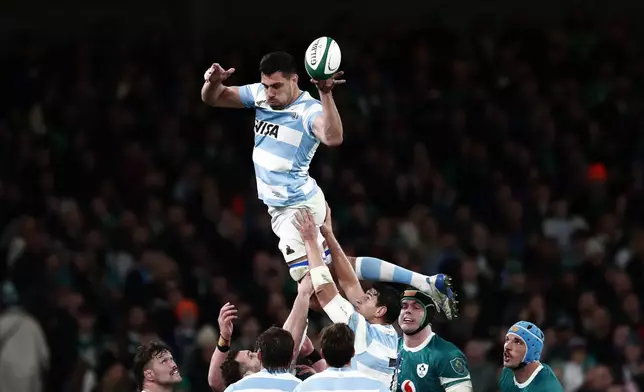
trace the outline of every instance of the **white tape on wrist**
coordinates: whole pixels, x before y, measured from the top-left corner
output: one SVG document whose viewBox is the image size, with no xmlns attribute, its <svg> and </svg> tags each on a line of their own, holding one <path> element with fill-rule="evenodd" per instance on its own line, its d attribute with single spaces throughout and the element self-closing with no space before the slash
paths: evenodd
<svg viewBox="0 0 644 392">
<path fill-rule="evenodd" d="M 326 284 L 333 283 L 331 272 L 327 266 L 322 266 L 320 267 L 316 267 L 310 270 L 312 284 L 315 290 L 316 290 L 321 286 Z"/>
</svg>

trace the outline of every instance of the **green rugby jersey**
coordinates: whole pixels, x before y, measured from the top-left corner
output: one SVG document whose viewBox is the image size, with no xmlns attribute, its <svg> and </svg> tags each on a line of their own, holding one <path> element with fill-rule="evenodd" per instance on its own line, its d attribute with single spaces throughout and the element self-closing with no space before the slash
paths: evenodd
<svg viewBox="0 0 644 392">
<path fill-rule="evenodd" d="M 432 332 L 426 341 L 418 347 L 410 348 L 405 346 L 402 339 L 400 339 L 397 367 L 394 381 L 395 391 L 400 392 L 438 392 L 449 391 L 456 386 L 464 384 L 471 387 L 471 381 L 467 361 L 463 353 L 453 344 L 445 340 Z"/>
<path fill-rule="evenodd" d="M 563 388 L 553 371 L 547 364 L 541 364 L 540 365 L 526 382 L 519 384 L 515 379 L 512 370 L 508 368 L 503 368 L 500 376 L 499 385 L 500 392 L 563 392 Z"/>
</svg>

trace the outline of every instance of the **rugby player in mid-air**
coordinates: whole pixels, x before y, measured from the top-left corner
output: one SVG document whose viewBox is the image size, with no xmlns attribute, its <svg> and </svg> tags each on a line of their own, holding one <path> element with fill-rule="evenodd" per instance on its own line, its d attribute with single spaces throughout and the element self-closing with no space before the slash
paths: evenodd
<svg viewBox="0 0 644 392">
<path fill-rule="evenodd" d="M 540 358 L 544 343 L 545 335 L 535 324 L 525 321 L 518 321 L 508 331 L 505 338 L 503 357 L 503 367 L 499 382 L 499 392 L 563 392 L 563 388 L 553 371 L 549 366 L 540 362 Z"/>
<path fill-rule="evenodd" d="M 222 84 L 236 69 L 225 70 L 218 64 L 214 64 L 205 72 L 205 81 L 201 93 L 202 100 L 210 106 L 225 108 L 254 108 L 256 113 L 254 130 L 255 134 L 253 157 L 259 198 L 268 206 L 268 211 L 272 218 L 272 229 L 279 239 L 279 248 L 289 266 L 291 278 L 299 282 L 308 271 L 306 253 L 298 232 L 293 226 L 292 221 L 297 208 L 307 208 L 311 210 L 319 227 L 323 223 L 325 216 L 325 198 L 317 183 L 309 174 L 309 166 L 320 143 L 330 146 L 340 145 L 343 140 L 343 125 L 332 94 L 333 87 L 344 82 L 341 71 L 324 81 L 312 81 L 320 93 L 320 101 L 299 88 L 295 61 L 290 54 L 283 52 L 274 52 L 266 55 L 261 59 L 259 66 L 261 82 L 237 87 Z M 321 246 L 323 239 L 320 233 L 318 240 Z"/>
<path fill-rule="evenodd" d="M 205 81 L 201 93 L 202 100 L 210 106 L 225 108 L 255 108 L 255 138 L 253 156 L 259 198 L 268 206 L 268 211 L 272 218 L 272 229 L 280 240 L 278 245 L 289 268 L 291 277 L 298 282 L 305 276 L 309 269 L 305 248 L 299 233 L 292 223 L 296 212 L 302 207 L 310 210 L 318 227 L 323 224 L 326 214 L 326 205 L 323 193 L 307 170 L 320 143 L 335 147 L 343 142 L 343 126 L 331 92 L 335 85 L 344 83 L 342 71 L 325 81 L 312 81 L 320 93 L 320 100 L 315 99 L 308 93 L 299 88 L 297 71 L 294 58 L 286 52 L 272 52 L 261 58 L 259 66 L 261 82 L 237 87 L 222 84 L 235 72 L 234 68 L 225 70 L 218 64 L 214 64 L 204 73 Z M 442 274 L 430 277 L 410 271 L 378 259 L 365 257 L 354 260 L 357 275 L 359 279 L 397 282 L 418 287 L 433 296 L 450 320 L 454 315 L 450 305 L 453 301 L 448 282 Z M 322 234 L 318 232 L 317 243 L 323 249 L 323 259 L 327 264 L 332 260 Z"/>
</svg>

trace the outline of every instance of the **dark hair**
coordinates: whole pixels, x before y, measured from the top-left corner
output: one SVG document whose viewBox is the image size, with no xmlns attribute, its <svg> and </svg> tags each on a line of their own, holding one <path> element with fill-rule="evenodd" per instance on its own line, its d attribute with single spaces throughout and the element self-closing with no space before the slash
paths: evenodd
<svg viewBox="0 0 644 392">
<path fill-rule="evenodd" d="M 321 348 L 322 354 L 327 363 L 331 367 L 340 368 L 345 366 L 350 363 L 351 359 L 354 355 L 354 347 L 355 335 L 348 325 L 343 323 L 338 323 L 327 326 L 321 331 Z"/>
<path fill-rule="evenodd" d="M 239 350 L 230 350 L 228 354 L 223 362 L 220 366 L 223 381 L 226 387 L 242 379 L 244 374 L 248 371 L 247 367 L 236 360 Z"/>
<path fill-rule="evenodd" d="M 286 77 L 296 73 L 297 70 L 294 58 L 288 53 L 279 51 L 281 52 L 272 52 L 265 55 L 260 61 L 259 70 L 263 75 L 270 75 L 276 72 L 282 72 Z"/>
<path fill-rule="evenodd" d="M 397 319 L 400 313 L 401 308 L 400 299 L 400 293 L 396 289 L 389 285 L 380 283 L 373 284 L 373 289 L 378 292 L 377 301 L 377 306 L 383 306 L 387 308 L 387 311 L 384 317 L 385 322 L 392 325 Z"/>
<path fill-rule="evenodd" d="M 257 351 L 261 353 L 261 362 L 263 367 L 270 372 L 276 372 L 287 371 L 291 366 L 294 348 L 294 341 L 291 333 L 279 327 L 273 326 L 261 334 L 257 340 Z"/>
<path fill-rule="evenodd" d="M 154 341 L 147 344 L 139 346 L 136 350 L 133 366 L 134 377 L 140 391 L 143 387 L 144 373 L 151 361 L 160 355 L 166 352 L 170 352 L 170 348 L 163 343 L 158 341 Z"/>
</svg>

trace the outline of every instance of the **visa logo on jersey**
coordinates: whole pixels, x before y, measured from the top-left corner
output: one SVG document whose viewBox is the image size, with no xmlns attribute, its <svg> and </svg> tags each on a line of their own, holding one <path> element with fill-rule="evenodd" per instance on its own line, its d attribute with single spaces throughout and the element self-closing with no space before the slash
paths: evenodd
<svg viewBox="0 0 644 392">
<path fill-rule="evenodd" d="M 274 124 L 267 122 L 255 119 L 255 123 L 254 130 L 257 135 L 265 136 L 269 136 L 278 139 L 279 125 Z"/>
</svg>

